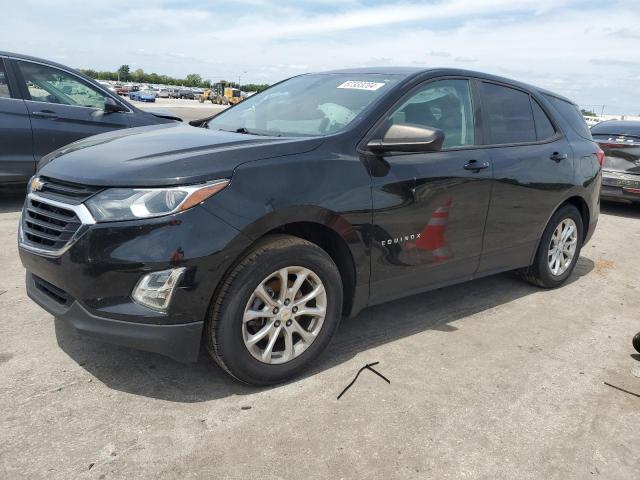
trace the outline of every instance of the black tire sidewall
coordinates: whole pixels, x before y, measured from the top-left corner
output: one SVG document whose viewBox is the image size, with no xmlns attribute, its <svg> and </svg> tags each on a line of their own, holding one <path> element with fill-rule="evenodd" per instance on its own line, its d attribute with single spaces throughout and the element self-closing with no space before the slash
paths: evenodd
<svg viewBox="0 0 640 480">
<path fill-rule="evenodd" d="M 547 286 L 552 288 L 559 287 L 571 276 L 580 255 L 584 234 L 584 228 L 581 215 L 577 208 L 572 205 L 565 205 L 556 212 L 550 220 L 545 230 L 540 244 L 536 261 L 540 279 Z M 559 224 L 567 218 L 573 219 L 578 229 L 578 235 L 576 249 L 571 265 L 567 269 L 562 275 L 553 275 L 548 263 L 548 250 L 552 235 Z"/>
<path fill-rule="evenodd" d="M 260 254 L 254 263 L 242 269 L 233 280 L 224 298 L 219 314 L 215 331 L 216 352 L 232 375 L 244 382 L 260 385 L 279 383 L 301 372 L 324 350 L 330 341 L 340 321 L 342 305 L 342 284 L 338 269 L 328 255 L 318 247 L 302 244 L 266 251 Z M 327 309 L 323 325 L 318 336 L 308 348 L 300 356 L 289 362 L 279 365 L 271 365 L 263 363 L 253 357 L 245 346 L 242 336 L 242 319 L 246 305 L 258 284 L 271 274 L 281 268 L 289 266 L 300 266 L 312 270 L 320 279 L 324 285 L 327 297 Z"/>
</svg>

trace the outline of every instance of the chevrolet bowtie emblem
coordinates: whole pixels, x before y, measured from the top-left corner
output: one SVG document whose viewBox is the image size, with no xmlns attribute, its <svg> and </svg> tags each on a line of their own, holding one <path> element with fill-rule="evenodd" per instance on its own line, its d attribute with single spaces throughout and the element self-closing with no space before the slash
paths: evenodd
<svg viewBox="0 0 640 480">
<path fill-rule="evenodd" d="M 39 191 L 43 188 L 44 184 L 43 180 L 42 182 L 38 177 L 36 177 L 32 179 L 31 184 L 31 191 Z"/>
</svg>

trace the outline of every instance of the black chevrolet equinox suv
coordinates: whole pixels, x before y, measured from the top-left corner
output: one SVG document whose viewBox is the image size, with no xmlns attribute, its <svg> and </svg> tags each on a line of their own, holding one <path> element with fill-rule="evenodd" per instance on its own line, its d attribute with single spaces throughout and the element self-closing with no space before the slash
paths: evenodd
<svg viewBox="0 0 640 480">
<path fill-rule="evenodd" d="M 83 333 L 110 342 L 164 354 L 182 361 L 196 361 L 202 341 L 219 366 L 241 381 L 261 385 L 284 381 L 312 364 L 329 343 L 342 317 L 352 317 L 367 306 L 503 271 L 518 270 L 525 279 L 546 289 L 561 286 L 571 274 L 582 248 L 594 232 L 599 212 L 602 157 L 574 103 L 554 93 L 499 77 L 464 70 L 381 68 L 344 70 L 298 76 L 282 82 L 213 117 L 190 125 L 170 124 L 104 133 L 73 143 L 44 157 L 30 183 L 19 229 L 19 247 L 29 296 L 46 310 Z"/>
</svg>

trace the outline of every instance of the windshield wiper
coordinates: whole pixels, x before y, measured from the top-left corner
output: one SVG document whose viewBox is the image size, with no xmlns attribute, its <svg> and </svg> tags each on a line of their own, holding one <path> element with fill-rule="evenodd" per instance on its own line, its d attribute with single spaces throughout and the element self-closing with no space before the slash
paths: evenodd
<svg viewBox="0 0 640 480">
<path fill-rule="evenodd" d="M 260 136 L 281 136 L 279 135 L 274 135 L 252 131 L 244 127 L 240 127 L 234 130 L 218 129 L 219 131 L 223 131 L 227 132 L 244 134 Z"/>
</svg>

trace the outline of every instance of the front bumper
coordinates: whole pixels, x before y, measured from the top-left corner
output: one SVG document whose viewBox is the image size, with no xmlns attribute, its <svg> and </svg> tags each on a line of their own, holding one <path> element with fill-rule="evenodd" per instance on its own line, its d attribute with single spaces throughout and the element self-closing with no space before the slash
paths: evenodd
<svg viewBox="0 0 640 480">
<path fill-rule="evenodd" d="M 83 307 L 79 302 L 74 300 L 68 305 L 62 305 L 54 300 L 38 286 L 33 274 L 27 272 L 26 279 L 27 294 L 32 300 L 57 318 L 66 322 L 78 332 L 87 336 L 106 342 L 161 354 L 182 362 L 197 362 L 203 326 L 203 321 L 172 325 L 157 325 L 117 320 L 93 314 Z"/>
<path fill-rule="evenodd" d="M 626 174 L 621 172 L 603 171 L 603 177 L 600 195 L 603 199 L 620 201 L 625 202 L 640 202 L 640 175 Z"/>
<path fill-rule="evenodd" d="M 45 255 L 21 246 L 19 252 L 22 263 L 27 271 L 27 292 L 33 300 L 51 314 L 66 321 L 80 332 L 109 342 L 158 353 L 183 361 L 195 361 L 198 356 L 202 330 L 212 296 L 220 280 L 231 264 L 249 244 L 248 240 L 236 230 L 203 208 L 199 206 L 178 214 L 153 219 L 88 225 L 79 236 L 57 255 Z M 176 288 L 167 311 L 161 312 L 139 305 L 132 300 L 131 294 L 139 279 L 148 272 L 185 266 L 186 271 Z"/>
</svg>

